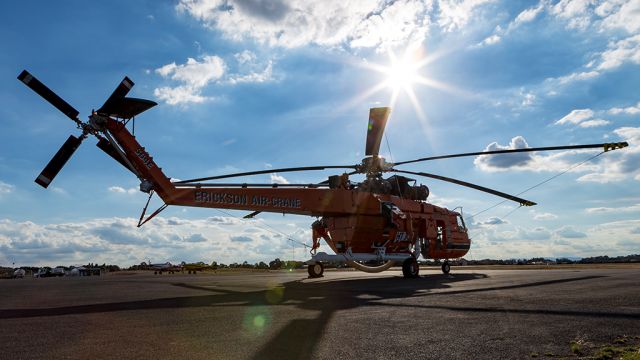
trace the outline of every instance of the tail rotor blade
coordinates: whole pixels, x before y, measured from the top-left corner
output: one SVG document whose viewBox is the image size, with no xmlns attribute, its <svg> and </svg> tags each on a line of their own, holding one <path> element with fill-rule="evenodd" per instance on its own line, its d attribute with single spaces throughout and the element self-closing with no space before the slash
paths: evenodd
<svg viewBox="0 0 640 360">
<path fill-rule="evenodd" d="M 71 119 L 75 121 L 78 119 L 79 112 L 56 94 L 26 70 L 24 70 L 18 77 L 18 79 L 46 100 Z"/>
<path fill-rule="evenodd" d="M 51 182 L 70 158 L 82 142 L 82 138 L 78 138 L 72 135 L 71 135 L 54 156 L 35 180 L 35 182 L 45 188 L 47 188 Z"/>
<path fill-rule="evenodd" d="M 370 155 L 377 156 L 379 152 L 379 148 L 387 121 L 390 114 L 390 107 L 382 107 L 380 108 L 371 108 L 370 111 L 366 143 L 366 148 L 365 155 L 369 156 Z"/>
<path fill-rule="evenodd" d="M 115 108 L 119 106 L 117 106 L 128 93 L 134 85 L 134 82 L 125 76 L 125 77 L 106 101 L 103 106 L 96 112 L 110 115 L 116 113 Z"/>
<path fill-rule="evenodd" d="M 130 166 L 114 148 L 110 142 L 104 138 L 100 138 L 98 143 L 95 145 L 99 148 L 130 171 L 135 174 L 136 173 Z"/>
</svg>

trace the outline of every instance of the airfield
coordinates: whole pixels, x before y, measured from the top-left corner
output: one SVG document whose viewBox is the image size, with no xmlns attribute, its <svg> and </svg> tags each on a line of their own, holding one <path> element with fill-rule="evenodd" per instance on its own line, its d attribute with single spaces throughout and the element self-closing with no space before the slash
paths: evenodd
<svg viewBox="0 0 640 360">
<path fill-rule="evenodd" d="M 453 267 L 451 274 L 445 275 L 435 268 L 423 268 L 419 279 L 404 279 L 400 270 L 371 275 L 350 270 L 326 271 L 323 278 L 307 279 L 306 271 L 243 272 L 155 275 L 151 272 L 120 272 L 98 277 L 0 280 L 0 359 L 95 358 L 280 359 L 483 359 L 576 358 L 570 344 L 596 348 L 621 341 L 637 344 L 640 334 L 640 266 L 594 267 L 563 267 L 555 269 L 499 270 L 487 267 Z"/>
</svg>

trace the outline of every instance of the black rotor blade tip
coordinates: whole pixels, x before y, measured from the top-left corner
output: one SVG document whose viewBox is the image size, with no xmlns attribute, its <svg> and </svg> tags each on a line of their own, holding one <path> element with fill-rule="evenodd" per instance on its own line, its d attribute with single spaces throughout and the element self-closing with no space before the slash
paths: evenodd
<svg viewBox="0 0 640 360">
<path fill-rule="evenodd" d="M 46 189 L 76 150 L 82 142 L 82 138 L 78 138 L 72 135 L 71 135 L 65 142 L 39 175 L 34 181 Z"/>
<path fill-rule="evenodd" d="M 76 120 L 79 114 L 79 112 L 41 82 L 26 70 L 23 70 L 18 77 L 18 79 L 46 100 L 72 120 Z"/>
</svg>

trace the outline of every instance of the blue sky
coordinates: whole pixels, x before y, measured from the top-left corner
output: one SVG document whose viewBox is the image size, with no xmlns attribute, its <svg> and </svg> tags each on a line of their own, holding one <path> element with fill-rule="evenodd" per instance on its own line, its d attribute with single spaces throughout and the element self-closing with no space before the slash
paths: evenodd
<svg viewBox="0 0 640 360">
<path fill-rule="evenodd" d="M 449 208 L 463 207 L 474 243 L 468 258 L 621 255 L 640 251 L 640 1 L 499 1 L 477 0 L 406 1 L 183 1 L 18 2 L 6 4 L 0 18 L 0 95 L 4 104 L 0 108 L 0 264 L 64 264 L 102 262 L 130 265 L 144 261 L 268 261 L 276 257 L 305 259 L 305 251 L 286 238 L 310 244 L 310 218 L 265 214 L 252 221 L 241 220 L 242 212 L 222 212 L 212 209 L 171 208 L 140 230 L 134 226 L 146 197 L 137 190 L 137 180 L 94 147 L 93 140 L 86 140 L 47 191 L 32 182 L 69 134 L 77 134 L 73 123 L 15 79 L 26 68 L 86 116 L 102 104 L 125 74 L 136 83 L 130 95 L 154 100 L 160 104 L 137 118 L 136 134 L 168 176 L 182 179 L 240 171 L 307 165 L 357 164 L 363 158 L 368 108 L 393 105 L 381 152 L 388 160 L 400 161 L 428 156 L 494 148 L 630 141 L 630 148 L 606 154 L 522 195 L 539 205 L 521 209 L 507 202 L 474 216 L 502 199 L 450 184 L 424 179 L 431 191 L 430 201 Z M 436 173 L 516 194 L 598 153 L 592 152 L 535 153 L 524 157 L 466 158 L 419 163 L 402 169 Z M 406 90 L 384 85 L 389 73 L 375 69 L 391 67 L 391 53 L 399 59 L 411 56 L 406 68 L 420 61 Z M 322 181 L 330 172 L 271 174 L 238 181 L 303 183 Z"/>
</svg>

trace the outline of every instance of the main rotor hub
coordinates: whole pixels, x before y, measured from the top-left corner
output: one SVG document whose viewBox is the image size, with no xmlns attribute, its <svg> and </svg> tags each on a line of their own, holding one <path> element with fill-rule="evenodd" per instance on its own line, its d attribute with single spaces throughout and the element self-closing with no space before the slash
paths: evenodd
<svg viewBox="0 0 640 360">
<path fill-rule="evenodd" d="M 367 177 L 375 176 L 379 176 L 382 172 L 386 172 L 392 169 L 393 164 L 387 162 L 384 158 L 380 156 L 374 155 L 374 156 L 363 158 L 362 163 L 356 166 L 356 170 L 360 173 L 367 174 Z"/>
</svg>

